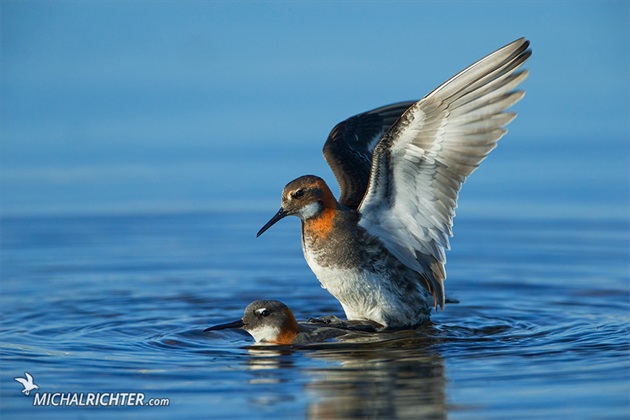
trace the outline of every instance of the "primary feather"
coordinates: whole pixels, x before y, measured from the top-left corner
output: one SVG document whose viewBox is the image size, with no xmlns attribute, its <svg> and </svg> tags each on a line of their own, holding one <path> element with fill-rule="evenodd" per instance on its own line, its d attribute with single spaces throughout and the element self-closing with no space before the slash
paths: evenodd
<svg viewBox="0 0 630 420">
<path fill-rule="evenodd" d="M 523 97 L 525 92 L 513 90 L 529 75 L 527 71 L 516 71 L 531 54 L 528 48 L 529 42 L 521 38 L 487 56 L 457 74 L 410 107 L 384 135 L 373 152 L 369 184 L 365 195 L 358 208 L 360 215 L 359 224 L 371 234 L 380 238 L 388 250 L 407 266 L 419 272 L 426 288 L 433 293 L 436 305 L 444 306 L 445 252 L 449 245 L 458 194 L 464 181 L 477 167 L 506 132 L 505 127 L 517 114 L 504 111 Z"/>
</svg>

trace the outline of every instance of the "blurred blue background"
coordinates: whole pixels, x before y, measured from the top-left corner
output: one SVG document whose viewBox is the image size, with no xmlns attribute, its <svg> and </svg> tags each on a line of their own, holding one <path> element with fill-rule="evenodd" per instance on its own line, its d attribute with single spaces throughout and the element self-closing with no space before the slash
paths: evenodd
<svg viewBox="0 0 630 420">
<path fill-rule="evenodd" d="M 524 84 L 528 96 L 515 107 L 520 116 L 510 126 L 510 133 L 464 188 L 460 204 L 461 211 L 497 214 L 520 212 L 529 216 L 597 217 L 605 213 L 626 217 L 628 208 L 628 1 L 559 2 L 303 2 L 117 1 L 75 2 L 6 0 L 1 3 L 2 105 L 0 160 L 1 211 L 4 215 L 27 214 L 141 213 L 258 207 L 276 210 L 284 183 L 307 172 L 317 174 L 336 184 L 320 152 L 329 130 L 338 122 L 354 114 L 392 102 L 420 98 L 463 67 L 522 35 L 532 41 L 531 76 Z"/>
</svg>

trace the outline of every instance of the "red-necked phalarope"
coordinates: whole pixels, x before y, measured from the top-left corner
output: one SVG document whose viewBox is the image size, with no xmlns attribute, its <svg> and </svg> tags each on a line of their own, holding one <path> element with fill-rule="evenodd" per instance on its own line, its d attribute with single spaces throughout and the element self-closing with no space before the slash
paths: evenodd
<svg viewBox="0 0 630 420">
<path fill-rule="evenodd" d="M 523 91 L 513 90 L 529 75 L 527 70 L 517 71 L 530 56 L 529 42 L 521 38 L 485 57 L 448 80 L 419 101 L 386 106 L 348 119 L 333 129 L 324 147 L 324 154 L 340 185 L 340 201 L 336 200 L 326 183 L 319 177 L 308 175 L 292 180 L 283 190 L 280 211 L 258 232 L 258 236 L 286 215 L 296 215 L 302 220 L 302 242 L 305 259 L 321 283 L 341 304 L 349 320 L 369 320 L 388 328 L 415 327 L 428 319 L 431 307 L 444 306 L 445 251 L 449 246 L 455 207 L 462 183 L 476 168 L 506 132 L 505 127 L 517 114 L 504 111 L 525 96 Z"/>
</svg>

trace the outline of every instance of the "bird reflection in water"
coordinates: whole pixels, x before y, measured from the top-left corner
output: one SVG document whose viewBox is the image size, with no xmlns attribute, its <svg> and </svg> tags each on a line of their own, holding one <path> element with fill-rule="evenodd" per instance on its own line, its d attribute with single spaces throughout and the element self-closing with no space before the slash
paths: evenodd
<svg viewBox="0 0 630 420">
<path fill-rule="evenodd" d="M 446 381 L 443 359 L 432 347 L 437 341 L 424 333 L 432 327 L 427 326 L 419 330 L 372 334 L 372 342 L 361 336 L 356 343 L 349 339 L 341 342 L 310 344 L 298 346 L 254 346 L 247 348 L 250 356 L 245 363 L 252 374 L 251 384 L 269 385 L 296 381 L 295 368 L 305 376 L 297 381 L 303 383 L 309 404 L 304 415 L 309 418 L 424 418 L 441 419 L 447 417 L 445 390 Z M 267 405 L 297 399 L 296 395 L 278 395 L 271 391 L 263 397 L 259 397 L 253 403 Z M 303 363 L 297 355 L 325 362 L 326 367 L 322 368 L 319 362 L 315 368 L 303 367 Z"/>
</svg>

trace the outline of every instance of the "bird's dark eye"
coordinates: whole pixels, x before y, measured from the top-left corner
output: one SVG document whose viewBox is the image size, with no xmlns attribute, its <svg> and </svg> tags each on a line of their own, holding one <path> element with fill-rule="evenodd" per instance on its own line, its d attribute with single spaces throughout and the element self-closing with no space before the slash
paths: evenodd
<svg viewBox="0 0 630 420">
<path fill-rule="evenodd" d="M 262 317 L 266 317 L 270 315 L 270 312 L 265 308 L 261 308 L 263 309 L 258 309 L 256 312 L 258 315 Z"/>
<path fill-rule="evenodd" d="M 303 189 L 298 189 L 292 194 L 293 198 L 299 198 L 303 196 L 305 192 Z"/>
</svg>

